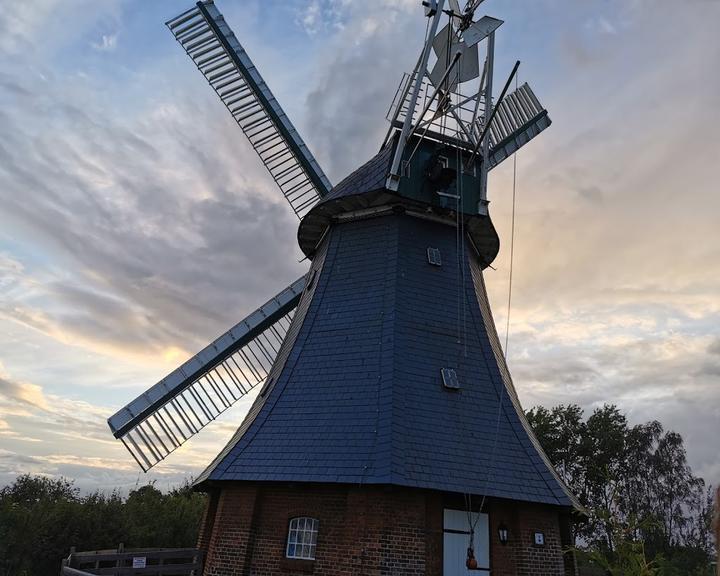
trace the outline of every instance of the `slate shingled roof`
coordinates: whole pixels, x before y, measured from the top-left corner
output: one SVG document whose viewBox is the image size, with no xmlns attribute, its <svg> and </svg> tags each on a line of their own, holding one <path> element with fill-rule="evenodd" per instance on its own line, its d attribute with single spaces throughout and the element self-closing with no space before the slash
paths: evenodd
<svg viewBox="0 0 720 576">
<path fill-rule="evenodd" d="M 393 156 L 394 148 L 394 140 L 385 145 L 374 157 L 354 171 L 339 183 L 323 198 L 322 202 L 326 202 L 344 196 L 363 194 L 369 192 L 385 188 L 385 182 L 390 171 L 390 164 Z"/>
<path fill-rule="evenodd" d="M 459 267 L 455 228 L 408 215 L 387 215 L 333 226 L 313 262 L 308 289 L 303 296 L 289 335 L 264 392 L 259 396 L 238 433 L 199 479 L 198 483 L 222 481 L 285 481 L 399 485 L 567 506 L 576 504 L 548 463 L 527 426 L 502 359 L 480 271 L 469 244 L 462 247 Z M 442 388 L 441 368 L 455 368 L 461 386 L 458 392 Z M 430 265 L 427 256 L 427 247 L 439 248 L 443 266 Z M 497 414 L 501 397 L 502 409 L 498 428 Z"/>
<path fill-rule="evenodd" d="M 312 257 L 320 239 L 324 237 L 335 216 L 346 212 L 388 205 L 401 200 L 398 195 L 389 191 L 385 187 L 386 178 L 389 173 L 394 145 L 392 140 L 376 155 L 345 178 L 305 215 L 298 230 L 298 240 L 300 247 L 307 256 Z"/>
</svg>

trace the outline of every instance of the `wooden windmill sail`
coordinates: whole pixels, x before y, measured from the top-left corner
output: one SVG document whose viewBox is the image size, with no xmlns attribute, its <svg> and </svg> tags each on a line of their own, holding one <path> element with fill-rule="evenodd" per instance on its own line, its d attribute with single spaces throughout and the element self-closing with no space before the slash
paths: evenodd
<svg viewBox="0 0 720 576">
<path fill-rule="evenodd" d="M 404 76 L 390 110 L 388 134 L 378 155 L 333 187 L 213 2 L 204 0 L 166 24 L 225 105 L 301 221 L 298 233 L 299 246 L 311 261 L 311 270 L 111 417 L 108 425 L 144 471 L 156 465 L 255 387 L 262 386 L 253 405 L 234 438 L 200 477 L 201 483 L 229 480 L 282 480 L 400 485 L 572 506 L 575 501 L 557 477 L 527 426 L 502 355 L 481 274 L 498 253 L 499 241 L 488 212 L 487 174 L 550 125 L 550 118 L 527 83 L 493 100 L 494 40 L 502 21 L 486 16 L 475 20 L 476 0 L 461 10 L 456 1 L 432 0 L 424 3 L 429 31 L 414 71 Z"/>
</svg>

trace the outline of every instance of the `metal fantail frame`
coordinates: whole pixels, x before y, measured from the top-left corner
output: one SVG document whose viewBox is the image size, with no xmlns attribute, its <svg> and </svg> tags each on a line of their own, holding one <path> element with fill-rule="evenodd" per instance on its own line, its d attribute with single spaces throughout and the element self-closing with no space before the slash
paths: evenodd
<svg viewBox="0 0 720 576">
<path fill-rule="evenodd" d="M 388 189 L 398 191 L 401 174 L 401 163 L 407 155 L 405 149 L 413 136 L 427 137 L 472 152 L 472 161 L 477 154 L 481 157 L 480 167 L 481 191 L 477 209 L 479 214 L 487 214 L 487 173 L 495 166 L 508 157 L 550 125 L 550 119 L 527 83 L 505 97 L 505 89 L 497 103 L 493 104 L 494 51 L 496 31 L 504 22 L 486 15 L 474 22 L 474 14 L 482 0 L 470 0 L 462 11 L 457 0 L 426 0 L 423 4 L 430 22 L 421 55 L 413 72 L 404 74 L 387 116 L 390 126 L 385 142 L 389 140 L 394 128 L 401 131 L 386 185 Z M 485 54 L 483 66 L 479 65 L 479 46 L 484 45 Z M 443 15 L 447 15 L 448 23 L 437 33 Z M 515 68 L 506 85 L 507 87 L 515 73 Z"/>
</svg>

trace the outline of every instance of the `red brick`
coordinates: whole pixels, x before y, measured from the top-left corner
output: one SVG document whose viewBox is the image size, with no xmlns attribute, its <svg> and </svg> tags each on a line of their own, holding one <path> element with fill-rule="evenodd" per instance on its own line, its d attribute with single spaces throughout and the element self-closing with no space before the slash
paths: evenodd
<svg viewBox="0 0 720 576">
<path fill-rule="evenodd" d="M 205 575 L 220 576 L 250 575 L 261 576 L 280 574 L 285 575 L 348 576 L 360 574 L 371 576 L 408 576 L 413 575 L 442 576 L 443 507 L 463 508 L 461 497 L 423 490 L 367 486 L 239 483 L 224 485 L 211 492 L 198 543 L 206 553 Z M 563 517 L 559 508 L 523 503 L 489 501 L 491 569 L 493 576 L 564 576 L 575 574 L 565 565 L 562 552 L 561 529 Z M 298 516 L 310 516 L 320 520 L 315 561 L 299 561 L 284 558 L 289 519 Z M 509 543 L 503 547 L 497 539 L 497 528 L 503 522 L 510 530 Z M 538 547 L 532 542 L 535 530 L 545 534 L 545 546 Z"/>
</svg>

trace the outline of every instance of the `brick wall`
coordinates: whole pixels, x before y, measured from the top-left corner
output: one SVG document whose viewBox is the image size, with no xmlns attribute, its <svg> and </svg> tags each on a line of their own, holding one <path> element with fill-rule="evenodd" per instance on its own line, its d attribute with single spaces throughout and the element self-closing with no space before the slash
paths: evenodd
<svg viewBox="0 0 720 576">
<path fill-rule="evenodd" d="M 208 494 L 208 503 L 205 509 L 200 523 L 197 547 L 204 550 L 208 550 L 216 515 L 219 498 L 219 490 L 211 490 Z"/>
<path fill-rule="evenodd" d="M 718 560 L 717 565 L 717 572 L 718 576 L 720 576 L 720 487 L 718 487 L 716 491 L 714 514 L 714 525 L 716 538 L 715 542 L 716 546 Z"/>
<path fill-rule="evenodd" d="M 576 567 L 573 553 L 563 553 L 570 544 L 568 537 L 570 520 L 567 514 L 560 514 L 556 509 L 539 505 L 510 502 L 493 502 L 490 507 L 491 553 L 491 564 L 493 576 L 576 576 Z M 505 524 L 510 532 L 507 545 L 503 546 L 493 536 L 500 524 Z M 544 535 L 544 546 L 537 545 L 534 538 L 536 531 Z"/>
<path fill-rule="evenodd" d="M 265 485 L 239 484 L 229 486 L 211 495 L 198 545 L 206 551 L 206 576 L 264 575 L 277 574 L 291 576 L 311 573 L 317 576 L 379 576 L 442 575 L 443 508 L 452 504 L 438 492 L 377 487 L 352 487 L 340 485 Z M 491 565 L 493 576 L 564 576 L 557 509 L 515 504 L 493 504 L 490 514 Z M 310 516 L 320 520 L 315 561 L 290 560 L 284 557 L 289 519 L 298 516 Z M 503 521 L 510 527 L 511 541 L 506 547 L 498 544 L 496 525 Z M 532 546 L 533 530 L 543 530 L 547 539 L 544 547 Z"/>
</svg>

